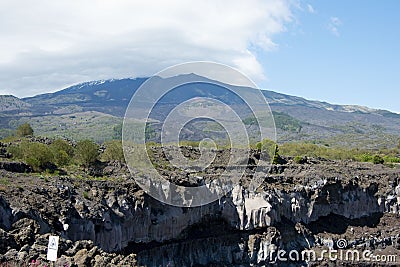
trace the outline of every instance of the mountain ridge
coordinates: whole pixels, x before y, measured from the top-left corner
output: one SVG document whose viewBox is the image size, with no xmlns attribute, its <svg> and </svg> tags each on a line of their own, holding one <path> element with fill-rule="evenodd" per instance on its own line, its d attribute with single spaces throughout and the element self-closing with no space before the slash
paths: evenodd
<svg viewBox="0 0 400 267">
<path fill-rule="evenodd" d="M 396 115 L 400 115 L 400 114 L 389 110 L 383 109 L 371 108 L 367 106 L 354 104 L 334 104 L 321 100 L 310 100 L 306 98 L 277 92 L 269 89 L 260 89 L 266 97 L 269 103 L 274 104 L 284 103 L 285 104 L 296 104 L 302 103 L 319 108 L 324 108 L 328 110 L 347 112 L 381 113 L 385 114 L 390 113 Z M 135 83 L 136 81 L 140 82 L 136 86 L 144 82 L 149 77 L 139 77 L 137 78 L 106 79 L 83 82 L 72 85 L 51 93 L 45 93 L 27 97 L 22 97 L 20 98 L 10 94 L 4 95 L 0 95 L 0 99 L 9 96 L 16 98 L 24 102 L 31 102 L 37 99 L 40 99 L 57 96 L 62 94 L 79 93 L 86 92 L 83 90 L 79 91 L 80 89 L 84 89 L 88 87 L 94 87 L 109 83 L 120 82 L 127 82 L 131 81 Z M 179 76 L 185 76 L 184 74 Z M 128 100 L 127 98 L 122 100 Z"/>
<path fill-rule="evenodd" d="M 11 102 L 19 103 L 10 108 L 0 110 L 1 121 L 0 128 L 7 129 L 14 129 L 19 124 L 26 121 L 32 121 L 38 133 L 46 135 L 63 135 L 65 131 L 60 130 L 76 131 L 74 125 L 80 124 L 87 120 L 94 124 L 97 121 L 110 121 L 106 115 L 114 116 L 117 125 L 121 122 L 133 93 L 148 79 L 147 77 L 136 78 L 116 79 L 93 81 L 76 84 L 53 93 L 42 94 L 31 97 L 21 98 L 0 96 L 0 101 L 6 103 L 9 98 Z M 282 126 L 278 130 L 278 140 L 283 142 L 292 141 L 309 141 L 321 143 L 336 144 L 341 142 L 331 141 L 346 134 L 347 143 L 351 145 L 361 137 L 372 143 L 379 139 L 391 139 L 385 146 L 393 146 L 400 132 L 400 114 L 385 110 L 377 109 L 356 105 L 342 105 L 332 104 L 323 101 L 309 100 L 301 97 L 288 95 L 268 90 L 261 90 L 269 104 L 276 118 L 281 120 L 276 124 Z M 184 80 L 190 78 L 189 74 L 172 77 L 165 79 L 179 79 Z M 186 96 L 177 95 L 177 103 L 185 97 L 191 97 L 190 91 Z M 110 134 L 116 125 L 105 125 Z M 73 121 L 75 113 L 79 113 L 80 122 Z M 46 121 L 50 119 L 55 122 L 51 128 Z M 253 90 L 253 88 L 239 87 L 240 90 Z M 80 114 L 86 114 L 89 118 L 84 118 Z M 67 122 L 68 114 L 71 118 L 71 122 Z M 103 127 L 99 127 L 93 129 L 101 131 Z M 204 81 L 214 82 L 203 77 Z M 210 94 L 214 94 L 213 90 Z"/>
<path fill-rule="evenodd" d="M 347 112 L 379 113 L 383 113 L 385 114 L 390 113 L 396 115 L 400 115 L 400 114 L 389 110 L 383 109 L 372 108 L 367 106 L 355 104 L 335 104 L 322 100 L 310 100 L 304 97 L 296 96 L 291 95 L 277 92 L 269 89 L 260 89 L 266 97 L 269 103 L 274 104 L 278 104 L 282 102 L 285 104 L 297 104 L 302 103 L 319 108 L 323 108 L 329 110 Z M 29 102 L 34 99 L 39 99 L 37 98 L 56 96 L 65 93 L 79 93 L 78 89 L 84 89 L 87 87 L 91 87 L 98 86 L 104 84 L 116 82 L 127 82 L 132 81 L 134 82 L 139 81 L 139 85 L 140 84 L 149 78 L 147 77 L 140 77 L 136 78 L 107 79 L 106 79 L 83 82 L 75 84 L 62 89 L 52 93 L 48 93 L 40 94 L 34 96 L 26 97 L 19 98 L 20 100 Z M 289 100 L 289 102 L 284 102 L 284 100 Z M 123 100 L 127 100 L 126 98 Z"/>
</svg>

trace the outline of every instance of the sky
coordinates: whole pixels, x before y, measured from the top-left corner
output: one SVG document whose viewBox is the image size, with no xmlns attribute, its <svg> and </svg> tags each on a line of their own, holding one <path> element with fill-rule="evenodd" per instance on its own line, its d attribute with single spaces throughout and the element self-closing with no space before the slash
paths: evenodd
<svg viewBox="0 0 400 267">
<path fill-rule="evenodd" d="M 273 0 L 223 0 L 219 1 L 209 0 L 200 1 L 172 0 L 167 1 L 103 0 L 69 1 L 63 0 L 37 0 L 33 3 L 28 0 L 1 0 L 0 5 L 0 94 L 10 94 L 20 97 L 32 96 L 41 93 L 52 92 L 80 82 L 103 79 L 150 76 L 169 66 L 190 61 L 214 61 L 237 68 L 252 79 L 261 88 L 336 104 L 354 104 L 400 112 L 400 54 L 399 50 L 400 44 L 400 2 L 396 0 L 337 0 L 333 1 Z"/>
</svg>

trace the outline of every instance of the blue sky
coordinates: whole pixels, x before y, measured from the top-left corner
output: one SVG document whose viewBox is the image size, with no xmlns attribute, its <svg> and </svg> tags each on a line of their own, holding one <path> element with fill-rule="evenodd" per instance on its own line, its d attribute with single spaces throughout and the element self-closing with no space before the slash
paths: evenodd
<svg viewBox="0 0 400 267">
<path fill-rule="evenodd" d="M 392 0 L 368 1 L 354 0 L 310 1 L 298 0 L 211 0 L 197 1 L 175 0 L 113 0 L 59 1 L 37 0 L 33 6 L 29 0 L 2 0 L 0 4 L 0 94 L 11 94 L 21 97 L 56 91 L 76 83 L 102 79 L 150 76 L 169 66 L 190 61 L 215 61 L 236 67 L 255 81 L 260 87 L 307 98 L 341 104 L 356 104 L 399 112 L 400 28 L 400 1 Z"/>
<path fill-rule="evenodd" d="M 297 22 L 288 26 L 286 30 L 274 39 L 279 45 L 274 51 L 259 53 L 259 57 L 265 69 L 267 80 L 262 82 L 262 86 L 284 93 L 341 104 L 357 104 L 400 112 L 400 1 L 391 0 L 377 1 L 354 1 L 337 0 L 333 1 L 308 1 L 315 13 L 300 11 L 296 11 Z"/>
</svg>

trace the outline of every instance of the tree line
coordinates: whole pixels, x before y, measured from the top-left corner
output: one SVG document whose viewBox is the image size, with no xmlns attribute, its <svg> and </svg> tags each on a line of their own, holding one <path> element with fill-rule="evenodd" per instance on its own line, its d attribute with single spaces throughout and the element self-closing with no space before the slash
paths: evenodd
<svg viewBox="0 0 400 267">
<path fill-rule="evenodd" d="M 12 158 L 23 161 L 32 167 L 36 172 L 44 171 L 75 164 L 86 168 L 97 161 L 101 160 L 106 161 L 114 161 L 112 160 L 124 161 L 124 158 L 121 140 L 114 140 L 106 142 L 101 146 L 93 141 L 91 140 L 81 140 L 75 143 L 70 142 L 61 138 L 51 140 L 49 145 L 29 138 L 33 136 L 34 131 L 28 123 L 24 123 L 16 129 L 15 135 L 18 139 L 18 142 L 13 142 L 6 150 L 11 154 Z"/>
</svg>

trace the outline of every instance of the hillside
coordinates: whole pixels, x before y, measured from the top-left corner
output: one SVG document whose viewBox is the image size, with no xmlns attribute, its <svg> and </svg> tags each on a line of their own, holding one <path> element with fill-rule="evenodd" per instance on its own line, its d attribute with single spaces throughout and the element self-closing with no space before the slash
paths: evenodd
<svg viewBox="0 0 400 267">
<path fill-rule="evenodd" d="M 10 95 L 0 95 L 0 112 L 8 112 L 13 111 L 28 110 L 31 106 L 32 105 L 14 96 Z"/>
<path fill-rule="evenodd" d="M 133 94 L 147 78 L 136 78 L 87 82 L 69 87 L 58 92 L 20 99 L 12 96 L 1 96 L 0 123 L 0 129 L 12 129 L 22 122 L 29 121 L 38 133 L 50 136 L 61 135 L 76 138 L 80 136 L 85 137 L 90 137 L 100 141 L 113 137 L 112 129 L 120 124 L 126 108 Z M 397 145 L 400 134 L 400 115 L 392 112 L 353 105 L 335 105 L 324 102 L 308 100 L 300 97 L 287 95 L 267 90 L 262 90 L 264 95 L 269 103 L 274 115 L 279 142 L 296 141 L 300 140 L 323 144 L 332 145 L 372 148 L 392 147 Z M 218 87 L 207 85 L 197 85 L 197 87 L 182 94 L 173 94 L 170 98 L 166 98 L 160 111 L 165 112 L 169 109 L 172 102 L 179 103 L 199 93 L 204 96 L 220 98 L 227 102 L 234 100 L 225 95 Z M 90 124 L 95 122 L 96 126 L 90 131 L 83 132 L 79 125 L 86 121 Z M 166 79 L 190 79 L 190 75 L 182 75 Z M 98 136 L 97 130 L 108 129 L 102 136 Z M 250 88 L 240 88 L 240 90 L 254 90 Z"/>
</svg>

